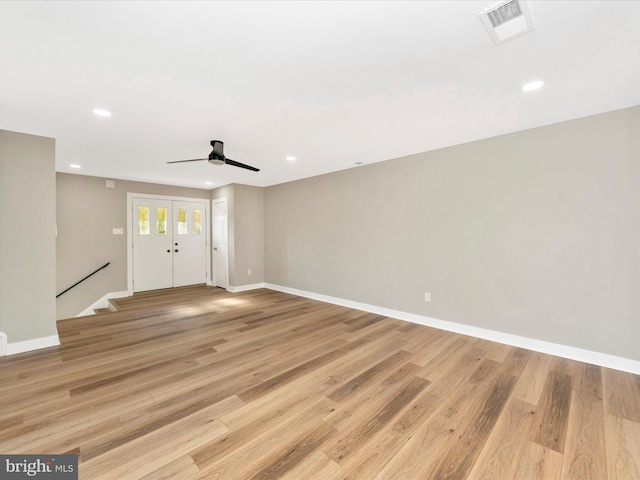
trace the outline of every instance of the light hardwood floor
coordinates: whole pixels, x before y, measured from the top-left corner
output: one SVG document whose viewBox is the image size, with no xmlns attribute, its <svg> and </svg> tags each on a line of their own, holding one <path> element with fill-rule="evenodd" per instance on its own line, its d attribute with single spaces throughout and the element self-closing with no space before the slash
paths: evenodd
<svg viewBox="0 0 640 480">
<path fill-rule="evenodd" d="M 263 289 L 237 294 L 203 286 L 140 294 L 118 301 L 119 312 L 61 321 L 58 325 L 62 346 L 0 359 L 0 453 L 70 453 L 79 455 L 80 479 L 289 479 L 293 480 L 372 479 L 640 479 L 640 376 L 624 373 Z"/>
</svg>

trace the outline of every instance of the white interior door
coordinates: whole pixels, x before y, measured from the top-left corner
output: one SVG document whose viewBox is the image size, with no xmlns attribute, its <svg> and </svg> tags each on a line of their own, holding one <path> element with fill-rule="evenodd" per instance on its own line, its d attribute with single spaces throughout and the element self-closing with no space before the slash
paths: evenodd
<svg viewBox="0 0 640 480">
<path fill-rule="evenodd" d="M 213 206 L 213 252 L 214 274 L 214 285 L 223 288 L 228 288 L 228 230 L 227 203 L 226 199 L 222 200 L 215 200 Z"/>
<path fill-rule="evenodd" d="M 141 198 L 133 198 L 133 253 L 134 291 L 144 291 L 173 287 L 172 220 L 172 201 Z"/>
<path fill-rule="evenodd" d="M 206 203 L 181 201 L 173 201 L 173 287 L 206 283 L 207 279 L 206 256 L 206 231 L 205 227 Z"/>
</svg>

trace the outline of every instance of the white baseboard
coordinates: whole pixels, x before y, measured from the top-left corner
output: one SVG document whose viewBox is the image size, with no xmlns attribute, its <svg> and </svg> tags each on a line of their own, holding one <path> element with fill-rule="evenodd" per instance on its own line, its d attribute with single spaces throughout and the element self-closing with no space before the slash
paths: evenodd
<svg viewBox="0 0 640 480">
<path fill-rule="evenodd" d="M 118 292 L 110 292 L 106 294 L 98 300 L 84 310 L 75 317 L 87 316 L 95 314 L 95 309 L 106 308 L 108 307 L 108 299 L 128 297 L 132 295 L 132 292 L 126 291 L 122 291 Z"/>
<path fill-rule="evenodd" d="M 8 343 L 6 347 L 6 355 L 12 355 L 49 347 L 60 345 L 58 334 L 52 336 L 39 338 L 18 342 Z"/>
<path fill-rule="evenodd" d="M 0 357 L 6 355 L 7 341 L 7 337 L 6 333 L 0 331 Z"/>
<path fill-rule="evenodd" d="M 264 283 L 263 287 L 278 291 L 333 304 L 377 314 L 439 329 L 505 344 L 569 359 L 636 374 L 640 374 L 640 361 L 549 342 L 482 328 L 470 326 L 376 306 L 282 286 L 268 283 Z"/>
<path fill-rule="evenodd" d="M 264 283 L 260 283 L 238 286 L 229 286 L 226 290 L 232 293 L 238 293 L 262 288 L 266 288 L 266 284 L 263 282 Z"/>
</svg>

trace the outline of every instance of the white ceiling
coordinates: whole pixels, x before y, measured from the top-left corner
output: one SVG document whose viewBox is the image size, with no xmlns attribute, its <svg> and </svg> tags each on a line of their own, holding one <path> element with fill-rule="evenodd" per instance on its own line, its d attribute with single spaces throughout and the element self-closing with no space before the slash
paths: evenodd
<svg viewBox="0 0 640 480">
<path fill-rule="evenodd" d="M 56 137 L 56 171 L 210 189 L 228 183 L 266 186 L 348 168 L 356 162 L 371 163 L 640 104 L 640 1 L 529 1 L 537 30 L 497 46 L 493 43 L 477 15 L 497 1 L 221 2 L 116 2 L 0 1 L 0 129 Z M 167 165 L 167 161 L 207 157 L 212 139 L 223 140 L 227 157 L 261 168 L 259 173 L 203 162 Z M 543 89 L 525 94 L 520 86 L 534 78 L 546 81 Z M 100 118 L 91 113 L 96 106 L 112 111 L 111 118 Z M 285 161 L 287 155 L 296 155 L 296 162 Z M 78 171 L 68 167 L 73 163 L 82 165 Z"/>
</svg>

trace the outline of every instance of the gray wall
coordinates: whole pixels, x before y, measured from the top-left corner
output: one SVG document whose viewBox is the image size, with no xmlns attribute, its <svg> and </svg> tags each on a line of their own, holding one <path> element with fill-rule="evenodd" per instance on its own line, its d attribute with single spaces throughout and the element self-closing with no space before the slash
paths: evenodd
<svg viewBox="0 0 640 480">
<path fill-rule="evenodd" d="M 55 277 L 56 273 L 55 238 L 56 213 L 55 208 L 56 185 L 55 178 L 55 139 L 0 130 L 0 222 L 2 234 L 0 240 L 0 330 L 7 334 L 9 343 L 13 343 L 56 335 L 55 312 Z"/>
<path fill-rule="evenodd" d="M 226 198 L 228 211 L 228 227 L 229 243 L 228 247 L 229 263 L 229 285 L 236 287 L 264 282 L 264 188 L 236 184 L 232 184 L 212 190 L 211 200 Z M 251 276 L 247 273 L 251 269 Z"/>
<path fill-rule="evenodd" d="M 622 110 L 270 187 L 265 190 L 265 281 L 276 284 L 454 322 L 640 360 L 639 291 L 640 163 L 640 107 Z M 431 292 L 432 302 L 424 303 L 424 292 Z"/>
<path fill-rule="evenodd" d="M 127 192 L 209 199 L 210 191 L 206 190 L 118 180 L 115 189 L 105 188 L 105 178 L 57 173 L 57 222 L 58 226 L 57 249 L 57 291 L 60 292 L 107 262 L 111 265 L 62 296 L 57 301 L 57 319 L 74 317 L 107 293 L 127 290 L 126 202 Z M 112 228 L 124 228 L 124 235 L 113 235 Z"/>
<path fill-rule="evenodd" d="M 239 286 L 264 282 L 264 188 L 242 185 L 234 185 L 234 209 L 235 213 L 234 232 L 234 285 Z M 251 269 L 251 276 L 247 273 Z"/>
</svg>

